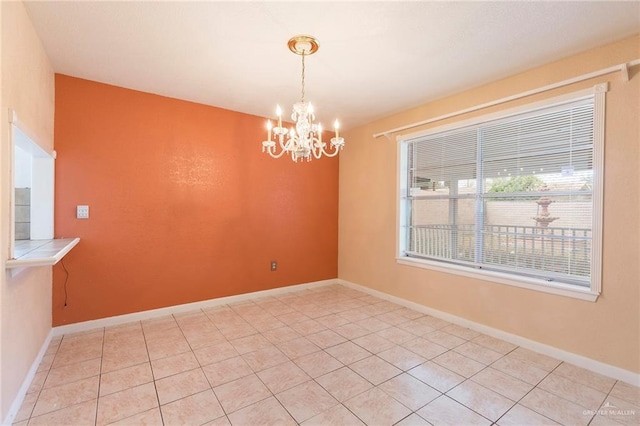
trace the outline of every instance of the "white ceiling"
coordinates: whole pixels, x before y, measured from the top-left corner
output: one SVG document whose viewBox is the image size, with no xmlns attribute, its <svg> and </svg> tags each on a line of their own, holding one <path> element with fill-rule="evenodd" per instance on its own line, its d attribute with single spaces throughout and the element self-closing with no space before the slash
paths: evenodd
<svg viewBox="0 0 640 426">
<path fill-rule="evenodd" d="M 343 127 L 350 128 L 396 112 L 635 34 L 640 32 L 640 2 L 430 2 L 311 2 L 307 1 L 281 2 L 262 1 L 212 2 L 181 1 L 163 2 L 27 1 L 26 6 L 56 72 L 83 78 L 262 116 L 274 116 L 276 102 L 287 111 L 300 97 L 300 57 L 290 52 L 286 45 L 289 38 L 298 34 L 311 34 L 319 39 L 319 52 L 307 59 L 307 99 L 314 103 L 319 121 L 330 123 L 339 116 Z"/>
</svg>

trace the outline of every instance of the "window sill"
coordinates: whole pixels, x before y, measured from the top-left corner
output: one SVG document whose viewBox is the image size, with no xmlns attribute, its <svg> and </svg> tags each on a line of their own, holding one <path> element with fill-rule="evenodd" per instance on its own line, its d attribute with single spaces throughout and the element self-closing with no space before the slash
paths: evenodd
<svg viewBox="0 0 640 426">
<path fill-rule="evenodd" d="M 62 239 L 40 240 L 27 240 L 22 247 L 17 246 L 15 250 L 16 258 L 5 261 L 5 268 L 10 269 L 24 267 L 47 266 L 53 266 L 63 258 L 71 249 L 77 245 L 80 240 L 79 238 L 66 238 Z"/>
<path fill-rule="evenodd" d="M 398 264 L 443 272 L 482 280 L 547 293 L 593 302 L 597 300 L 599 293 L 593 291 L 589 289 L 581 289 L 571 285 L 559 283 L 550 283 L 546 281 L 533 278 L 523 277 L 515 277 L 512 275 L 498 272 L 472 269 L 463 266 L 453 265 L 447 265 L 437 262 L 424 259 L 420 259 L 405 257 L 397 257 L 396 259 Z"/>
</svg>

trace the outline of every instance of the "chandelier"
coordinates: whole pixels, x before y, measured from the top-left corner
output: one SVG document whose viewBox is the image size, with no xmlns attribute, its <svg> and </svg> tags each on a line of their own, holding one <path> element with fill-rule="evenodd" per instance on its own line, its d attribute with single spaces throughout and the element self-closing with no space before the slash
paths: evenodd
<svg viewBox="0 0 640 426">
<path fill-rule="evenodd" d="M 271 121 L 267 121 L 267 140 L 262 142 L 262 152 L 267 152 L 272 158 L 279 158 L 284 154 L 290 155 L 294 163 L 299 159 L 310 161 L 314 158 L 318 159 L 323 155 L 330 157 L 335 157 L 344 145 L 344 139 L 339 136 L 339 123 L 336 119 L 334 123 L 335 137 L 330 139 L 330 145 L 328 149 L 326 143 L 322 141 L 322 125 L 314 123 L 315 118 L 314 109 L 311 103 L 305 101 L 305 57 L 314 54 L 319 48 L 318 41 L 313 37 L 305 35 L 298 35 L 288 40 L 288 47 L 294 53 L 301 56 L 302 60 L 301 87 L 301 101 L 294 104 L 291 118 L 295 125 L 289 129 L 282 126 L 282 111 L 279 104 L 276 109 L 277 126 L 273 127 Z M 279 145 L 279 153 L 275 147 Z"/>
</svg>

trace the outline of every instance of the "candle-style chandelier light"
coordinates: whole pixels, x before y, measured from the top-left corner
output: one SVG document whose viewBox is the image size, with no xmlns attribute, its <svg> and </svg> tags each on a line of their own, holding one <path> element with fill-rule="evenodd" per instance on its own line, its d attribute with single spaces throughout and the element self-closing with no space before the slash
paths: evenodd
<svg viewBox="0 0 640 426">
<path fill-rule="evenodd" d="M 319 48 L 318 41 L 313 37 L 305 35 L 298 35 L 288 40 L 288 47 L 294 53 L 302 57 L 302 80 L 301 101 L 294 104 L 291 118 L 296 126 L 289 129 L 282 126 L 282 111 L 279 104 L 276 109 L 277 119 L 277 126 L 273 127 L 271 121 L 267 121 L 267 140 L 262 142 L 262 152 L 266 152 L 274 158 L 279 158 L 284 154 L 290 155 L 294 163 L 300 158 L 309 161 L 313 158 L 319 159 L 323 155 L 330 157 L 335 157 L 344 145 L 344 139 L 339 136 L 339 123 L 336 119 L 334 123 L 335 137 L 331 138 L 329 149 L 326 143 L 322 141 L 322 125 L 314 123 L 315 117 L 312 104 L 305 101 L 305 56 L 314 54 Z M 280 146 L 280 151 L 276 153 L 276 145 Z"/>
</svg>

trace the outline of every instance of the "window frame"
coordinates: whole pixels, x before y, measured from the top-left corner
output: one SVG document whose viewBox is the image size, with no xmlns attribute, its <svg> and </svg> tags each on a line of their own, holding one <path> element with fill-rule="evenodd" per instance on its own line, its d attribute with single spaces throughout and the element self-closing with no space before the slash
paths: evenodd
<svg viewBox="0 0 640 426">
<path fill-rule="evenodd" d="M 543 292 L 595 302 L 601 293 L 603 191 L 605 124 L 605 96 L 608 89 L 608 81 L 586 89 L 514 107 L 468 119 L 430 128 L 422 131 L 397 136 L 397 150 L 398 170 L 397 177 L 396 260 L 400 265 L 422 268 Z M 507 272 L 492 271 L 435 260 L 411 257 L 404 253 L 407 243 L 408 206 L 411 200 L 404 197 L 408 190 L 407 184 L 408 148 L 409 142 L 417 138 L 458 129 L 512 116 L 553 107 L 561 104 L 593 97 L 594 108 L 593 147 L 593 192 L 591 274 L 590 286 L 586 287 L 555 281 L 550 282 L 543 279 Z"/>
</svg>

